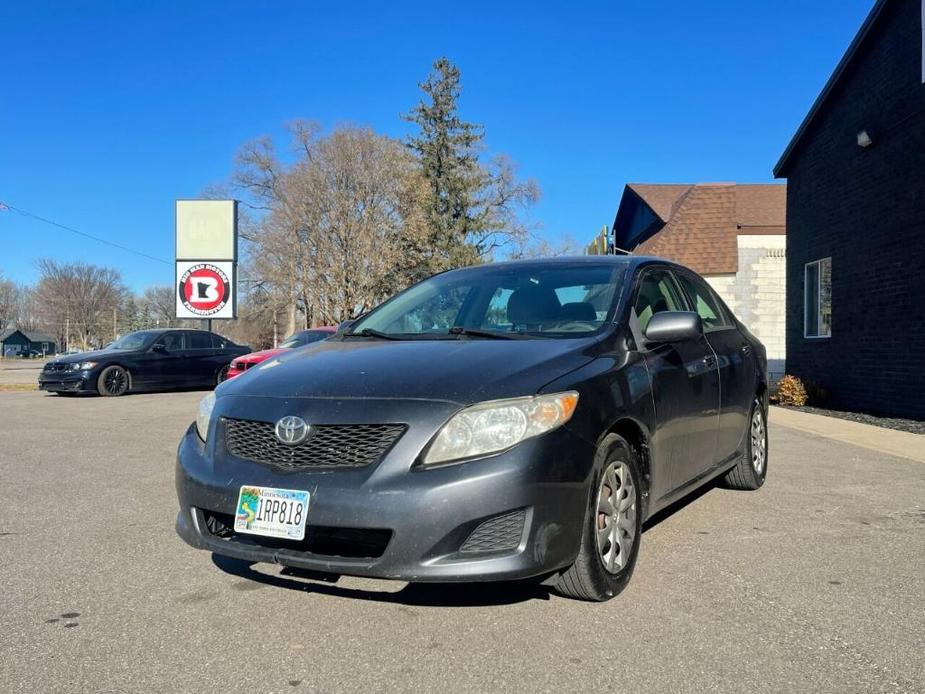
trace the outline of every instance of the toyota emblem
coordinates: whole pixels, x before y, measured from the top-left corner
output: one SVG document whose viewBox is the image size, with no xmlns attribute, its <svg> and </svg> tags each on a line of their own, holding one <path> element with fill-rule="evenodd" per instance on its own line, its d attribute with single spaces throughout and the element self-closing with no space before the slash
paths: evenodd
<svg viewBox="0 0 925 694">
<path fill-rule="evenodd" d="M 304 441 L 310 431 L 310 427 L 302 418 L 295 416 L 286 416 L 279 420 L 275 426 L 275 433 L 278 440 L 282 443 L 289 445 L 296 445 Z"/>
</svg>

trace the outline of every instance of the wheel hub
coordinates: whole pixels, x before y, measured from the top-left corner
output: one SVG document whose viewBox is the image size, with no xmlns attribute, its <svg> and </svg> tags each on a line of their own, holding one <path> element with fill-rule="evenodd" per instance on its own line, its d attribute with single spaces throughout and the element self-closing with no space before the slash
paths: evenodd
<svg viewBox="0 0 925 694">
<path fill-rule="evenodd" d="M 763 474 L 766 461 L 767 451 L 766 432 L 763 418 L 760 407 L 756 406 L 752 415 L 751 428 L 750 426 L 752 463 L 755 472 L 759 475 Z"/>
<path fill-rule="evenodd" d="M 636 534 L 636 490 L 631 469 L 625 462 L 615 461 L 606 467 L 602 476 L 598 494 L 596 517 L 596 531 L 598 554 L 605 568 L 611 573 L 618 573 L 628 564 Z"/>
</svg>

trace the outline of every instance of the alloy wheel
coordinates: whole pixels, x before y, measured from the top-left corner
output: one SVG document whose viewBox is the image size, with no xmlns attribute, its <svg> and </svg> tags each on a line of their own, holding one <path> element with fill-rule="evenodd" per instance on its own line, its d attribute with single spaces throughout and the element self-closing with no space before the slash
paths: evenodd
<svg viewBox="0 0 925 694">
<path fill-rule="evenodd" d="M 767 446 L 765 424 L 760 405 L 756 403 L 753 411 L 750 429 L 751 443 L 752 464 L 755 471 L 760 477 L 763 474 L 765 466 L 767 454 Z"/>
<path fill-rule="evenodd" d="M 597 504 L 596 525 L 597 546 L 600 559 L 609 573 L 618 573 L 628 565 L 636 537 L 637 525 L 636 490 L 632 471 L 629 465 L 621 461 L 614 461 L 607 466 L 602 476 L 599 488 Z"/>
<path fill-rule="evenodd" d="M 106 374 L 104 383 L 107 391 L 111 394 L 118 394 L 124 391 L 127 384 L 127 374 L 121 369 L 116 368 L 111 370 Z"/>
</svg>

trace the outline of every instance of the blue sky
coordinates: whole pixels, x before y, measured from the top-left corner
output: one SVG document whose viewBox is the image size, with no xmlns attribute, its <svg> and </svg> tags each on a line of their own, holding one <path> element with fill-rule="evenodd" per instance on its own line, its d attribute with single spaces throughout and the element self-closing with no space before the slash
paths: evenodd
<svg viewBox="0 0 925 694">
<path fill-rule="evenodd" d="M 168 261 L 173 257 L 173 200 L 193 196 L 229 176 L 235 151 L 245 140 L 266 134 L 281 137 L 284 122 L 303 116 L 326 124 L 359 123 L 401 138 L 409 128 L 400 118 L 418 99 L 417 85 L 437 56 L 446 55 L 461 67 L 463 88 L 461 116 L 485 126 L 489 151 L 507 153 L 542 186 L 543 199 L 529 215 L 551 242 L 566 234 L 583 243 L 612 219 L 625 182 L 770 181 L 773 165 L 870 9 L 873 0 L 777 0 L 770 2 L 664 0 L 660 2 L 613 0 L 597 3 L 508 3 L 108 2 L 5 3 L 0 10 L 1 79 L 0 86 L 0 201 Z M 9 212 L 0 212 L 0 271 L 18 281 L 34 282 L 36 258 L 78 259 L 118 267 L 132 289 L 173 282 L 173 266 L 140 258 Z"/>
</svg>

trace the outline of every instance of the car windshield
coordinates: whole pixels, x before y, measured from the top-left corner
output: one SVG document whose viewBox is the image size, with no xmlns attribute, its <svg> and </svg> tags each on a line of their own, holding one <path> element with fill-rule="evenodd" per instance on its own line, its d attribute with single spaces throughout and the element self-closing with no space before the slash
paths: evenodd
<svg viewBox="0 0 925 694">
<path fill-rule="evenodd" d="M 140 331 L 125 335 L 110 344 L 106 349 L 111 350 L 136 350 L 141 348 L 158 333 L 151 331 Z"/>
<path fill-rule="evenodd" d="M 298 347 L 322 340 L 330 336 L 331 333 L 319 330 L 307 330 L 295 334 L 285 339 L 280 345 L 281 348 L 293 348 Z"/>
<path fill-rule="evenodd" d="M 395 296 L 355 323 L 347 335 L 366 335 L 401 339 L 457 337 L 571 337 L 585 335 L 599 330 L 609 318 L 625 273 L 623 264 L 577 262 L 573 264 L 532 263 L 485 266 L 442 274 L 424 281 Z"/>
</svg>

